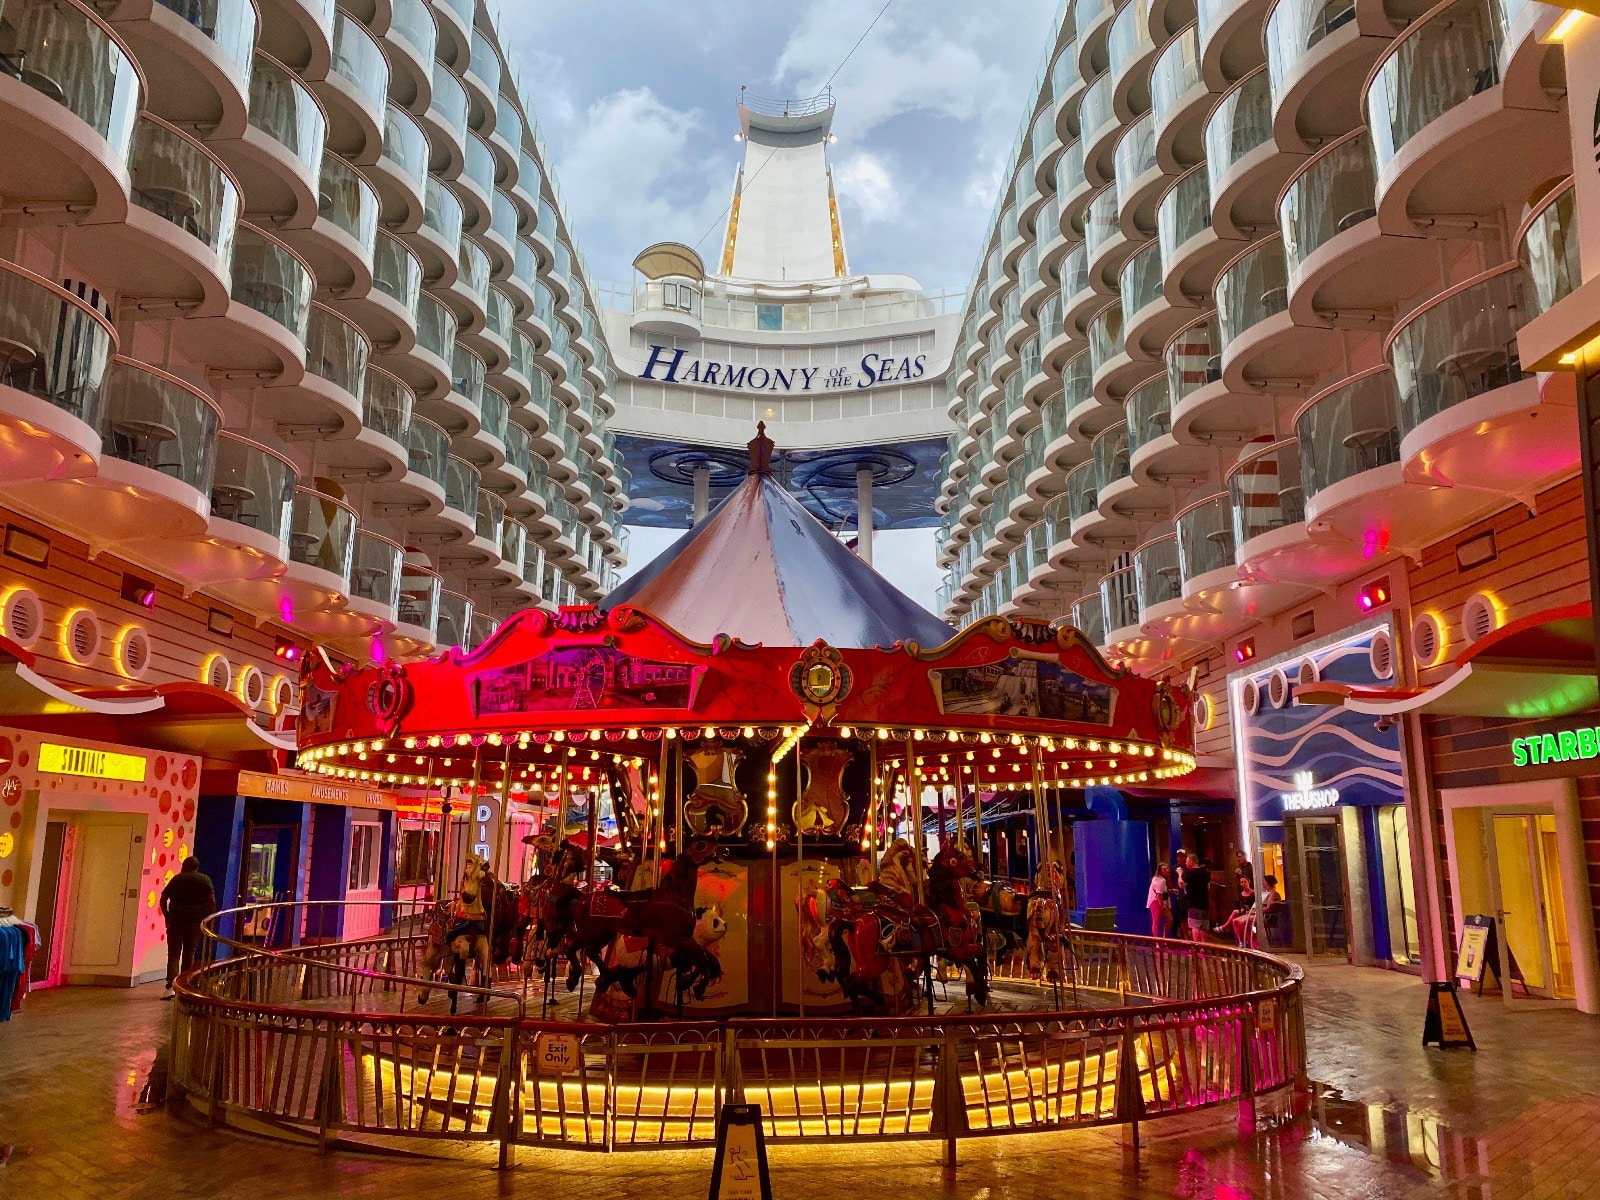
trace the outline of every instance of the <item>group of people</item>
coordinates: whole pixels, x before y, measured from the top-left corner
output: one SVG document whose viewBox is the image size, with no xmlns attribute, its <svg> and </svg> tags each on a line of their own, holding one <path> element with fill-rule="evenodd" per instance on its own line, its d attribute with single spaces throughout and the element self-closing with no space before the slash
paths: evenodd
<svg viewBox="0 0 1600 1200">
<path fill-rule="evenodd" d="M 1260 928 L 1269 913 L 1284 903 L 1275 876 L 1265 875 L 1259 896 L 1254 883 L 1254 867 L 1242 850 L 1237 853 L 1233 872 L 1237 898 L 1229 915 L 1220 923 L 1212 924 L 1211 894 L 1214 883 L 1213 871 L 1197 853 L 1180 854 L 1174 870 L 1159 862 L 1149 884 L 1147 907 L 1151 917 L 1151 935 L 1157 937 L 1175 937 L 1205 943 L 1210 935 L 1229 936 L 1240 946 L 1257 946 Z"/>
</svg>

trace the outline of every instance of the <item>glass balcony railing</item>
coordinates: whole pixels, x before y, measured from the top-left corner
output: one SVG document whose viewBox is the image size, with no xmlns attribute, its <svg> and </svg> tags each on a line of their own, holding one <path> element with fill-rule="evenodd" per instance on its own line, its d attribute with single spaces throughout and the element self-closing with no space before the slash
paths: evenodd
<svg viewBox="0 0 1600 1200">
<path fill-rule="evenodd" d="M 516 335 L 513 325 L 515 306 L 508 296 L 497 287 L 490 286 L 486 308 L 486 331 L 498 337 L 509 349 Z"/>
<path fill-rule="evenodd" d="M 1537 310 L 1529 279 L 1519 263 L 1505 264 L 1451 288 L 1406 315 L 1390 333 L 1387 350 L 1399 399 L 1399 434 L 1402 439 L 1423 422 L 1453 406 L 1531 375 L 1521 368 L 1517 332 Z"/>
<path fill-rule="evenodd" d="M 1071 413 L 1077 408 L 1093 399 L 1093 366 L 1089 354 L 1085 351 L 1076 355 L 1062 367 L 1062 383 L 1067 412 Z"/>
<path fill-rule="evenodd" d="M 235 180 L 204 145 L 157 118 L 143 114 L 134 129 L 129 166 L 132 202 L 182 229 L 205 245 L 225 266 L 231 261 L 233 241 L 240 210 L 240 192 Z"/>
<path fill-rule="evenodd" d="M 440 577 L 423 566 L 404 562 L 401 573 L 397 607 L 397 620 L 402 624 L 425 631 L 430 642 L 434 638 L 438 616 L 441 588 Z"/>
<path fill-rule="evenodd" d="M 450 189 L 436 177 L 429 175 L 425 188 L 424 225 L 437 235 L 445 245 L 451 248 L 452 255 L 458 254 L 464 222 L 463 211 L 460 201 Z"/>
<path fill-rule="evenodd" d="M 1168 534 L 1145 543 L 1134 551 L 1134 569 L 1138 610 L 1143 614 L 1156 605 L 1182 599 L 1177 539 L 1175 535 Z"/>
<path fill-rule="evenodd" d="M 1216 104 L 1206 122 L 1204 135 L 1206 167 L 1210 194 L 1214 196 L 1221 190 L 1221 183 L 1231 169 L 1250 152 L 1269 141 L 1272 135 L 1272 98 L 1267 70 L 1263 67 L 1241 78 Z"/>
<path fill-rule="evenodd" d="M 1074 604 L 1072 618 L 1073 625 L 1082 633 L 1090 643 L 1098 647 L 1103 647 L 1106 642 L 1106 631 L 1105 610 L 1102 596 L 1098 593 L 1080 599 Z"/>
<path fill-rule="evenodd" d="M 491 272 L 488 257 L 482 249 L 469 238 L 463 237 L 458 258 L 459 282 L 486 306 Z"/>
<path fill-rule="evenodd" d="M 1170 431 L 1171 421 L 1170 389 L 1167 376 L 1163 373 L 1152 378 L 1130 391 L 1125 402 L 1129 458 L 1142 448 Z"/>
<path fill-rule="evenodd" d="M 344 501 L 307 487 L 298 486 L 293 496 L 289 545 L 290 561 L 337 575 L 347 588 L 350 582 L 355 539 L 359 521 L 356 511 Z"/>
<path fill-rule="evenodd" d="M 493 195 L 496 169 L 493 151 L 484 140 L 473 134 L 468 134 L 465 139 L 465 159 L 463 176 L 477 187 L 487 201 Z"/>
<path fill-rule="evenodd" d="M 1024 385 L 1042 372 L 1039 336 L 1035 334 L 1024 341 L 1019 348 L 1019 367 L 1014 377 Z"/>
<path fill-rule="evenodd" d="M 497 189 L 492 192 L 491 199 L 492 204 L 491 231 L 496 234 L 510 247 L 516 247 L 519 220 L 515 204 L 503 191 Z"/>
<path fill-rule="evenodd" d="M 1095 480 L 1095 465 L 1092 459 L 1079 465 L 1067 474 L 1065 482 L 1070 521 L 1075 522 L 1097 511 L 1098 495 Z"/>
<path fill-rule="evenodd" d="M 1212 312 L 1185 327 L 1165 347 L 1169 396 L 1174 407 L 1192 392 L 1221 379 L 1221 343 L 1216 314 Z"/>
<path fill-rule="evenodd" d="M 418 317 L 423 275 L 421 262 L 413 251 L 397 238 L 385 231 L 380 231 L 375 245 L 374 264 L 374 286 L 399 304 L 414 321 Z"/>
<path fill-rule="evenodd" d="M 1126 0 L 1113 21 L 1107 40 L 1107 49 L 1110 76 L 1120 79 L 1135 61 L 1154 50 L 1149 27 L 1149 7 L 1146 0 Z"/>
<path fill-rule="evenodd" d="M 420 347 L 432 353 L 445 363 L 450 363 L 453 357 L 457 330 L 457 320 L 449 309 L 431 296 L 423 294 L 417 306 L 417 340 Z"/>
<path fill-rule="evenodd" d="M 1121 421 L 1110 426 L 1095 437 L 1091 445 L 1091 451 L 1097 492 L 1102 495 L 1109 486 L 1130 476 L 1130 459 L 1127 421 Z"/>
<path fill-rule="evenodd" d="M 502 69 L 502 65 L 491 41 L 479 30 L 474 27 L 472 35 L 472 46 L 469 70 L 484 86 L 490 96 L 497 95 Z"/>
<path fill-rule="evenodd" d="M 434 122 L 454 135 L 455 140 L 459 143 L 466 137 L 468 121 L 468 102 L 465 90 L 461 82 L 442 61 L 435 59 L 432 70 L 432 95 L 427 114 Z"/>
<path fill-rule="evenodd" d="M 351 595 L 397 612 L 400 602 L 403 571 L 404 550 L 400 545 L 368 529 L 358 528 L 355 537 L 351 575 Z"/>
<path fill-rule="evenodd" d="M 1040 429 L 1045 447 L 1063 442 L 1067 435 L 1066 419 L 1067 409 L 1064 394 L 1056 391 L 1040 407 L 1041 424 Z"/>
<path fill-rule="evenodd" d="M 249 124 L 277 142 L 290 152 L 313 178 L 320 174 L 327 129 L 327 121 L 323 109 L 308 87 L 274 60 L 259 52 L 255 56 L 250 83 Z"/>
<path fill-rule="evenodd" d="M 290 331 L 300 343 L 305 343 L 315 282 L 313 274 L 304 262 L 284 245 L 249 224 L 240 223 L 237 230 L 231 267 L 231 295 L 234 300 L 263 315 Z"/>
<path fill-rule="evenodd" d="M 211 491 L 221 411 L 217 403 L 190 384 L 153 367 L 117 355 L 105 373 L 101 429 L 103 454 L 165 475 L 207 495 Z"/>
<path fill-rule="evenodd" d="M 446 466 L 449 456 L 450 438 L 440 426 L 418 415 L 413 415 L 408 432 L 408 470 L 431 481 L 443 489 L 446 482 Z"/>
<path fill-rule="evenodd" d="M 526 527 L 520 522 L 507 517 L 502 523 L 499 545 L 500 558 L 521 576 L 525 568 L 528 536 Z"/>
<path fill-rule="evenodd" d="M 1094 196 L 1085 207 L 1085 242 L 1088 258 L 1093 260 L 1111 240 L 1120 233 L 1120 215 L 1114 186 L 1107 186 Z"/>
<path fill-rule="evenodd" d="M 375 112 L 381 112 L 385 106 L 388 93 L 389 67 L 384 53 L 374 38 L 360 22 L 339 11 L 334 17 L 332 71 L 351 83 Z"/>
<path fill-rule="evenodd" d="M 473 604 L 469 598 L 459 593 L 442 589 L 440 595 L 435 640 L 442 647 L 464 647 L 470 641 Z"/>
<path fill-rule="evenodd" d="M 1110 72 L 1103 74 L 1090 85 L 1079 104 L 1081 140 L 1085 146 L 1096 143 L 1116 121 L 1113 105 L 1113 79 Z"/>
<path fill-rule="evenodd" d="M 1091 319 L 1088 329 L 1089 354 L 1092 370 L 1097 376 L 1123 349 L 1123 310 L 1119 300 L 1101 310 Z"/>
<path fill-rule="evenodd" d="M 1201 83 L 1198 36 L 1195 25 L 1190 25 L 1178 33 L 1162 51 L 1152 68 L 1150 85 L 1154 120 L 1158 128 L 1171 118 L 1179 101 Z"/>
<path fill-rule="evenodd" d="M 1279 217 L 1288 274 L 1293 274 L 1314 251 L 1339 234 L 1375 216 L 1375 178 L 1371 155 L 1371 146 L 1365 130 L 1356 130 L 1318 152 L 1291 178 L 1280 200 Z"/>
<path fill-rule="evenodd" d="M 543 546 L 529 540 L 526 545 L 522 561 L 522 575 L 525 582 L 531 585 L 537 590 L 541 588 L 546 565 Z"/>
<path fill-rule="evenodd" d="M 1090 287 L 1087 264 L 1088 252 L 1086 245 L 1079 244 L 1070 251 L 1063 260 L 1059 269 L 1061 282 L 1061 295 L 1069 298 L 1076 297 L 1088 291 Z"/>
<path fill-rule="evenodd" d="M 475 515 L 476 521 L 475 528 L 476 536 L 498 547 L 501 528 L 505 518 L 505 502 L 503 498 L 488 489 L 480 488 L 477 493 Z"/>
<path fill-rule="evenodd" d="M 469 640 L 462 645 L 466 649 L 475 649 L 487 642 L 497 628 L 498 623 L 491 614 L 475 607 L 471 618 Z"/>
<path fill-rule="evenodd" d="M 163 7 L 175 13 L 214 42 L 242 79 L 249 73 L 258 30 L 256 6 L 248 0 L 157 0 Z"/>
<path fill-rule="evenodd" d="M 380 212 L 380 203 L 375 189 L 337 154 L 328 151 L 324 156 L 319 179 L 319 215 L 350 236 L 369 263 L 374 259 Z"/>
<path fill-rule="evenodd" d="M 483 434 L 503 444 L 506 440 L 507 425 L 509 420 L 509 406 L 505 397 L 491 388 L 484 388 L 481 412 L 481 427 Z"/>
<path fill-rule="evenodd" d="M 212 516 L 252 528 L 285 544 L 289 542 L 292 504 L 298 481 L 298 473 L 289 458 L 243 435 L 222 429 L 218 432 L 215 444 L 215 461 L 210 488 L 210 512 Z"/>
<path fill-rule="evenodd" d="M 534 364 L 534 348 L 531 339 L 519 331 L 515 331 L 510 343 L 511 358 L 509 371 L 519 376 L 528 384 L 530 391 L 533 389 L 535 376 L 539 370 Z"/>
<path fill-rule="evenodd" d="M 464 27 L 470 31 L 473 27 L 475 8 L 473 0 L 436 0 L 435 8 L 452 12 Z"/>
<path fill-rule="evenodd" d="M 475 517 L 478 510 L 478 497 L 480 486 L 480 476 L 478 470 L 466 460 L 450 455 L 445 461 L 445 503 L 447 508 Z"/>
<path fill-rule="evenodd" d="M 1139 626 L 1140 621 L 1137 588 L 1134 569 L 1131 565 L 1110 572 L 1100 580 L 1101 607 L 1107 636 L 1116 631 Z"/>
<path fill-rule="evenodd" d="M 1156 154 L 1155 120 L 1152 114 L 1147 113 L 1127 128 L 1116 146 L 1114 153 L 1115 184 L 1119 209 L 1126 206 L 1136 181 L 1157 167 Z"/>
<path fill-rule="evenodd" d="M 1530 317 L 1547 311 L 1579 286 L 1582 278 L 1573 181 L 1569 178 L 1549 191 L 1535 206 L 1523 223 L 1517 240 L 1520 260 L 1531 284 L 1531 297 L 1534 307 Z"/>
<path fill-rule="evenodd" d="M 1354 21 L 1356 13 L 1355 0 L 1278 0 L 1268 15 L 1265 32 L 1268 71 L 1274 96 L 1280 95 L 1291 73 L 1312 49 L 1339 29 Z"/>
<path fill-rule="evenodd" d="M 515 103 L 503 91 L 496 96 L 496 119 L 494 132 L 516 150 L 521 150 L 524 130 L 524 123 Z"/>
<path fill-rule="evenodd" d="M 428 176 L 429 148 L 426 134 L 411 115 L 393 104 L 389 104 L 385 111 L 385 123 L 382 156 L 421 190 Z"/>
<path fill-rule="evenodd" d="M 533 458 L 531 436 L 528 430 L 515 421 L 507 421 L 504 439 L 507 464 L 530 479 L 533 474 Z"/>
<path fill-rule="evenodd" d="M 1189 169 L 1172 184 L 1161 198 L 1157 211 L 1157 239 L 1160 247 L 1163 275 L 1175 269 L 1178 252 L 1189 240 L 1211 227 L 1211 201 L 1208 177 L 1204 163 Z"/>
<path fill-rule="evenodd" d="M 1071 515 L 1069 509 L 1068 498 L 1065 493 L 1054 498 L 1046 504 L 1043 515 L 1049 553 L 1066 543 L 1070 536 Z"/>
<path fill-rule="evenodd" d="M 402 446 L 407 446 L 415 399 L 411 388 L 394 376 L 378 368 L 369 366 L 366 372 L 363 400 L 363 423 L 364 427 Z"/>
<path fill-rule="evenodd" d="M 306 368 L 310 373 L 331 383 L 362 404 L 371 345 L 364 333 L 354 322 L 321 304 L 313 304 L 311 309 L 306 336 Z"/>
<path fill-rule="evenodd" d="M 1458 0 L 1435 8 L 1405 29 L 1389 46 L 1371 75 L 1366 96 L 1366 110 L 1377 170 L 1381 173 L 1411 138 L 1456 106 L 1499 83 L 1500 55 L 1506 33 L 1501 7 L 1492 0 Z"/>
<path fill-rule="evenodd" d="M 1162 285 L 1163 277 L 1159 243 L 1151 241 L 1131 257 L 1124 266 L 1119 279 L 1122 307 L 1124 314 L 1135 314 L 1162 297 Z"/>
<path fill-rule="evenodd" d="M 1185 585 L 1211 572 L 1232 568 L 1235 563 L 1236 548 L 1229 497 L 1224 493 L 1219 493 L 1180 510 L 1175 519 L 1175 523 L 1181 579 Z"/>
<path fill-rule="evenodd" d="M 7 39 L 5 70 L 41 94 L 63 106 L 94 129 L 107 142 L 118 161 L 128 162 L 140 96 L 139 77 L 130 59 L 102 21 L 82 5 L 65 0 L 25 0 L 7 6 L 4 17 Z"/>
<path fill-rule="evenodd" d="M 1287 273 L 1283 242 L 1280 236 L 1275 235 L 1253 246 L 1222 271 L 1216 286 L 1218 328 L 1223 346 L 1227 346 L 1249 329 L 1270 317 L 1287 310 Z"/>
<path fill-rule="evenodd" d="M 1241 547 L 1251 539 L 1272 531 L 1303 522 L 1305 518 L 1304 491 L 1301 473 L 1301 452 L 1297 439 L 1289 438 L 1243 456 L 1228 474 L 1227 484 L 1235 547 Z"/>
<path fill-rule="evenodd" d="M 0 337 L 7 345 L 6 362 L 0 368 L 0 384 L 44 401 L 91 426 L 100 427 L 105 378 L 116 340 L 109 319 L 80 297 L 15 264 L 0 260 Z"/>
<path fill-rule="evenodd" d="M 1074 139 L 1065 146 L 1056 166 L 1057 195 L 1066 196 L 1084 185 L 1085 179 L 1082 139 Z"/>
<path fill-rule="evenodd" d="M 390 33 L 399 35 L 416 53 L 421 62 L 430 64 L 434 61 L 438 34 L 437 26 L 424 0 L 393 0 Z"/>
<path fill-rule="evenodd" d="M 1367 370 L 1314 396 L 1296 415 L 1295 432 L 1301 451 L 1301 477 L 1307 503 L 1323 489 L 1363 472 L 1398 461 L 1400 436 L 1398 412 L 1400 406 L 1393 372 L 1387 366 Z"/>
</svg>

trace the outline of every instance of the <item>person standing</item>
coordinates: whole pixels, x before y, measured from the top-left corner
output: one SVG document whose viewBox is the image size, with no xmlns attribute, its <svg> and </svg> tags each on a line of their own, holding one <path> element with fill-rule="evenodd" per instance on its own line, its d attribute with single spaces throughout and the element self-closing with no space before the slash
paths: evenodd
<svg viewBox="0 0 1600 1200">
<path fill-rule="evenodd" d="M 1147 898 L 1147 905 L 1151 918 L 1151 937 L 1168 937 L 1171 930 L 1171 915 L 1168 904 L 1170 890 L 1168 866 L 1164 863 L 1158 863 L 1150 882 Z"/>
<path fill-rule="evenodd" d="M 192 969 L 195 963 L 202 921 L 216 910 L 213 882 L 201 870 L 197 858 L 189 857 L 183 862 L 180 872 L 167 883 L 160 896 L 160 911 L 165 921 L 168 952 L 164 1001 L 174 998 L 174 982 L 179 975 Z"/>
<path fill-rule="evenodd" d="M 1184 877 L 1185 899 L 1189 940 L 1205 943 L 1210 904 L 1211 872 L 1196 854 L 1191 853 L 1188 857 Z"/>
<path fill-rule="evenodd" d="M 1168 898 L 1173 922 L 1173 936 L 1181 939 L 1186 936 L 1185 871 L 1185 856 L 1180 852 L 1175 857 L 1175 864 L 1170 878 Z"/>
</svg>

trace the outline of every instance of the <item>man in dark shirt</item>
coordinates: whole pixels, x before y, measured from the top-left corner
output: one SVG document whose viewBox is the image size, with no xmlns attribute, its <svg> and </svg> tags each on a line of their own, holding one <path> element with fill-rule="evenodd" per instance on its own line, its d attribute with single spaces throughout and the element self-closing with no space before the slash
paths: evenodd
<svg viewBox="0 0 1600 1200">
<path fill-rule="evenodd" d="M 1209 918 L 1211 873 L 1196 854 L 1191 853 L 1188 857 L 1184 878 L 1184 888 L 1187 913 L 1188 935 L 1191 941 L 1204 942 L 1206 938 L 1205 933 Z"/>
<path fill-rule="evenodd" d="M 193 967 L 201 930 L 201 922 L 215 910 L 215 899 L 212 881 L 202 873 L 197 859 L 191 857 L 185 860 L 179 873 L 168 882 L 160 896 L 160 910 L 165 920 L 168 952 L 164 1001 L 174 997 L 173 983 L 180 973 L 187 972 Z"/>
</svg>

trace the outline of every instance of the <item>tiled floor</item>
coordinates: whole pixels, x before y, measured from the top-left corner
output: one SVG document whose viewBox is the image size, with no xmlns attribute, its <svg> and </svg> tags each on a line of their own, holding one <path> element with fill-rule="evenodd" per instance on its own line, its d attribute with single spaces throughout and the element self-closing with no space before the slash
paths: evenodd
<svg viewBox="0 0 1600 1200">
<path fill-rule="evenodd" d="M 1560 1010 L 1508 1013 L 1498 1000 L 1464 998 L 1479 1052 L 1424 1050 L 1419 1043 L 1427 989 L 1414 978 L 1372 970 L 1320 966 L 1308 974 L 1307 1001 L 1312 1075 L 1319 1085 L 1310 1116 L 1242 1141 L 1229 1112 L 1149 1127 L 1138 1159 L 1125 1153 L 1117 1130 L 963 1141 L 961 1167 L 946 1171 L 933 1144 L 772 1148 L 774 1196 L 834 1200 L 891 1190 L 912 1197 L 1159 1197 L 1183 1200 L 1267 1200 L 1274 1197 L 1361 1198 L 1460 1197 L 1480 1200 L 1600 1198 L 1600 1019 Z M 369 1196 L 409 1200 L 519 1193 L 559 1199 L 704 1197 L 708 1189 L 709 1153 L 561 1155 L 519 1150 L 517 1170 L 497 1173 L 479 1159 L 444 1161 L 316 1151 L 188 1125 L 139 1102 L 170 1012 L 155 986 L 130 991 L 75 989 L 35 995 L 14 1022 L 0 1026 L 0 1143 L 15 1147 L 0 1174 L 0 1198 L 141 1198 Z"/>
</svg>

